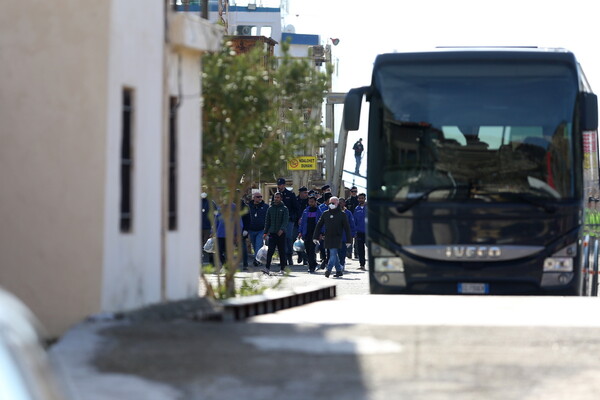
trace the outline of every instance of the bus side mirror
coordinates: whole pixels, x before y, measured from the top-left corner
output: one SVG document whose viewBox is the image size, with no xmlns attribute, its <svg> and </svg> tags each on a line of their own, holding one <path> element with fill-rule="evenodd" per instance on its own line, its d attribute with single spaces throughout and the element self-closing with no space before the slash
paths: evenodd
<svg viewBox="0 0 600 400">
<path fill-rule="evenodd" d="M 581 122 L 583 131 L 596 131 L 598 127 L 598 102 L 596 94 L 586 92 L 581 94 Z"/>
<path fill-rule="evenodd" d="M 369 87 L 363 87 L 359 88 L 355 88 L 350 90 L 346 95 L 344 103 L 344 110 L 343 114 L 344 126 L 345 130 L 350 131 L 354 131 L 359 129 L 360 117 L 361 110 L 362 100 L 363 95 L 368 91 Z"/>
</svg>

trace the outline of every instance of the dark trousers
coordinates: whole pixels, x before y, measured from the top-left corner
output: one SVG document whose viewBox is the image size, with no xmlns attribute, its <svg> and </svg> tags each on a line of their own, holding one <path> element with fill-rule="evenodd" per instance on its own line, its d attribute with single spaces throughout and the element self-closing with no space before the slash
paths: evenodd
<svg viewBox="0 0 600 400">
<path fill-rule="evenodd" d="M 218 238 L 219 256 L 221 263 L 221 265 L 224 265 L 226 260 L 226 242 L 225 238 Z"/>
<path fill-rule="evenodd" d="M 276 248 L 279 254 L 280 262 L 280 266 L 281 270 L 284 270 L 286 266 L 286 234 L 284 233 L 280 236 L 277 235 L 277 233 L 270 233 L 268 243 L 268 250 L 266 264 L 266 269 L 270 269 L 272 258 Z"/>
<path fill-rule="evenodd" d="M 365 243 L 366 239 L 365 232 L 357 232 L 356 239 L 356 252 L 358 256 L 359 260 L 360 267 L 364 267 L 366 262 L 365 257 Z"/>
<path fill-rule="evenodd" d="M 311 271 L 315 271 L 317 263 L 316 259 L 315 246 L 314 242 L 312 240 L 308 240 L 309 237 L 312 237 L 312 235 L 307 235 L 306 238 L 308 238 L 304 241 L 306 250 L 305 254 L 309 266 L 309 270 Z"/>
</svg>

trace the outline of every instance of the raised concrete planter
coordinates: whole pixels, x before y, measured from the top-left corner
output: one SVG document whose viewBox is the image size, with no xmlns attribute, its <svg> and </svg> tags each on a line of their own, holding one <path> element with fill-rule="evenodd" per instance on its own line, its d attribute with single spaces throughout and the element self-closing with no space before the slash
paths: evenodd
<svg viewBox="0 0 600 400">
<path fill-rule="evenodd" d="M 299 290 L 273 290 L 260 295 L 228 299 L 220 302 L 223 307 L 223 321 L 239 321 L 253 316 L 265 314 L 322 300 L 332 299 L 336 297 L 336 285 L 331 285 L 312 288 L 306 288 Z"/>
</svg>

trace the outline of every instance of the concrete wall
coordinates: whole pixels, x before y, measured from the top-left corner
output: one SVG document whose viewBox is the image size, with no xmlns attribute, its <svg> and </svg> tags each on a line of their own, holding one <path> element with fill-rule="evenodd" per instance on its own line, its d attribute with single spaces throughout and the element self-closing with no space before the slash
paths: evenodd
<svg viewBox="0 0 600 400">
<path fill-rule="evenodd" d="M 90 314 L 127 310 L 162 301 L 197 296 L 200 263 L 199 236 L 199 197 L 201 144 L 200 73 L 202 51 L 219 49 L 223 30 L 193 16 L 170 14 L 165 21 L 165 2 L 161 0 L 118 0 L 84 3 L 74 0 L 43 2 L 26 0 L 6 3 L 0 15 L 0 254 L 0 284 L 21 298 L 41 320 L 52 337 L 58 335 Z M 134 94 L 133 153 L 133 229 L 125 233 L 120 231 L 122 100 L 123 88 L 132 89 Z M 169 96 L 181 96 L 182 102 L 178 110 L 178 199 L 179 225 L 175 231 L 166 231 L 167 166 L 166 155 Z M 166 36 L 165 27 L 174 26 Z"/>
<path fill-rule="evenodd" d="M 56 333 L 88 314 L 97 310 L 101 294 L 102 263 L 105 166 L 107 93 L 108 23 L 111 2 L 98 1 L 84 4 L 75 0 L 56 0 L 51 2 L 25 1 L 4 3 L 0 15 L 0 238 L 0 283 L 23 300 L 43 322 L 50 332 Z"/>
<path fill-rule="evenodd" d="M 201 128 L 200 112 L 201 108 L 201 84 L 200 75 L 201 59 L 199 53 L 187 51 L 172 52 L 169 57 L 168 70 L 170 96 L 178 97 L 180 102 L 177 112 L 177 150 L 178 167 L 177 171 L 178 201 L 178 228 L 168 232 L 166 250 L 166 297 L 171 300 L 193 296 L 198 293 L 198 280 L 200 269 L 200 174 L 201 142 L 200 138 Z"/>
<path fill-rule="evenodd" d="M 114 0 L 111 14 L 110 39 L 110 57 L 108 61 L 108 86 L 107 113 L 108 125 L 104 133 L 108 139 L 105 150 L 108 157 L 106 165 L 105 219 L 99 228 L 103 227 L 106 245 L 104 249 L 102 311 L 114 311 L 138 307 L 144 304 L 160 301 L 161 241 L 162 152 L 163 118 L 163 99 L 164 9 L 162 0 Z M 125 86 L 134 90 L 133 157 L 133 228 L 131 233 L 121 233 L 119 225 L 120 207 L 120 160 L 122 117 L 122 91 Z"/>
</svg>

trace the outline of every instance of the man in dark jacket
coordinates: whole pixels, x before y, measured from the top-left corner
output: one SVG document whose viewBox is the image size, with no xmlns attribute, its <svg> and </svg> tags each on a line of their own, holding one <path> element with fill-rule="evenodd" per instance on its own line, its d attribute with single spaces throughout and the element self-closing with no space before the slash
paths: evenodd
<svg viewBox="0 0 600 400">
<path fill-rule="evenodd" d="M 277 188 L 282 197 L 282 201 L 287 208 L 289 213 L 289 220 L 285 231 L 286 235 L 286 252 L 280 256 L 286 258 L 287 264 L 293 265 L 292 255 L 293 253 L 293 242 L 295 237 L 294 228 L 296 227 L 301 214 L 296 196 L 293 191 L 286 189 L 286 182 L 284 178 L 279 178 L 277 181 Z"/>
<path fill-rule="evenodd" d="M 361 163 L 362 158 L 362 154 L 364 150 L 364 147 L 362 143 L 362 138 L 361 138 L 354 144 L 353 149 L 355 153 L 356 166 L 355 167 L 355 174 L 359 174 L 359 171 Z"/>
<path fill-rule="evenodd" d="M 321 231 L 324 227 L 324 245 L 329 251 L 329 262 L 325 273 L 325 277 L 329 277 L 334 266 L 336 269 L 336 277 L 343 277 L 343 271 L 339 260 L 338 253 L 339 249 L 342 245 L 342 239 L 344 232 L 347 241 L 351 240 L 351 235 L 350 226 L 346 214 L 339 208 L 339 199 L 335 196 L 330 198 L 329 203 L 329 208 L 321 217 L 318 222 L 313 235 L 313 242 L 317 243 L 321 235 Z M 345 244 L 350 245 L 351 241 Z"/>
<path fill-rule="evenodd" d="M 253 248 L 255 257 L 258 251 L 263 245 L 263 236 L 265 225 L 267 211 L 269 207 L 263 200 L 263 197 L 260 191 L 255 191 L 252 196 L 252 200 L 249 204 L 249 213 L 248 213 L 250 221 L 247 229 L 248 229 L 250 241 Z M 254 263 L 254 266 L 258 266 L 259 262 L 255 258 Z"/>
<path fill-rule="evenodd" d="M 289 221 L 289 214 L 288 209 L 282 201 L 282 194 L 278 192 L 273 195 L 273 204 L 268 208 L 267 212 L 264 230 L 264 238 L 268 238 L 268 249 L 266 265 L 262 272 L 269 274 L 272 258 L 276 247 L 278 251 L 280 259 L 280 272 L 283 274 L 286 266 L 286 257 L 285 253 L 286 245 L 286 231 Z"/>
<path fill-rule="evenodd" d="M 357 186 L 352 186 L 350 190 L 350 197 L 346 199 L 346 208 L 349 210 L 353 213 L 355 208 L 358 204 Z"/>
</svg>

